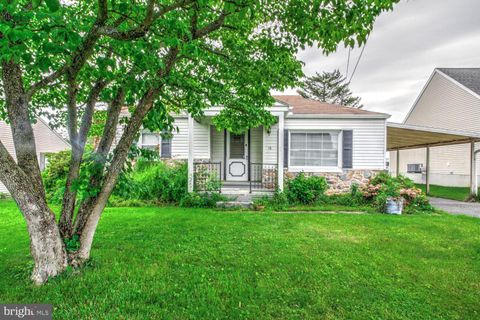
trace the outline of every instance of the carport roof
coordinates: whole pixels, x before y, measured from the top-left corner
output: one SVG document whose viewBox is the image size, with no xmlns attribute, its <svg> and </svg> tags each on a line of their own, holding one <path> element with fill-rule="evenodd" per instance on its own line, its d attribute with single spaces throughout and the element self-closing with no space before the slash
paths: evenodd
<svg viewBox="0 0 480 320">
<path fill-rule="evenodd" d="M 480 141 L 480 133 L 460 130 L 451 130 L 422 126 L 410 125 L 387 122 L 387 150 L 389 151 L 401 149 L 411 149 L 424 147 L 468 143 L 474 141 Z"/>
</svg>

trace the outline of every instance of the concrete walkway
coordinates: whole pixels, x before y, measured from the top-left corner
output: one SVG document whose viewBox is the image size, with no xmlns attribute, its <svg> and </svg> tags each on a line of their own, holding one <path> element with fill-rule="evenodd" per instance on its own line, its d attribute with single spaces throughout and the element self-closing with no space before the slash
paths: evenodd
<svg viewBox="0 0 480 320">
<path fill-rule="evenodd" d="M 446 199 L 437 198 L 429 197 L 430 203 L 434 207 L 452 214 L 459 215 L 465 215 L 473 217 L 480 218 L 480 203 L 474 203 L 464 202 Z"/>
</svg>

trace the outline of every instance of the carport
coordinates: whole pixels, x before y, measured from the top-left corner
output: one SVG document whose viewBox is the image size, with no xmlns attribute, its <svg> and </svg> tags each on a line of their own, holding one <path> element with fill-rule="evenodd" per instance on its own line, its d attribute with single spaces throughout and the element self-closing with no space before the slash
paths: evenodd
<svg viewBox="0 0 480 320">
<path fill-rule="evenodd" d="M 478 193 L 476 162 L 476 156 L 480 151 L 475 149 L 475 142 L 480 141 L 480 133 L 458 130 L 451 130 L 422 126 L 409 125 L 396 123 L 387 123 L 387 151 L 396 151 L 396 174 L 398 175 L 399 171 L 400 155 L 400 150 L 426 148 L 426 162 L 425 167 L 426 189 L 427 195 L 430 191 L 429 175 L 430 167 L 430 147 L 460 144 L 465 144 L 469 143 L 471 145 L 469 159 L 470 157 L 470 186 L 471 194 L 477 195 Z"/>
</svg>

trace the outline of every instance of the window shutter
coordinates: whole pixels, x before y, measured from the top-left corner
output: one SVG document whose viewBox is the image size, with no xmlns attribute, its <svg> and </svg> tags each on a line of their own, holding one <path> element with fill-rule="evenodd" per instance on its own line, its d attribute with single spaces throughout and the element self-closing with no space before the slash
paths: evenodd
<svg viewBox="0 0 480 320">
<path fill-rule="evenodd" d="M 289 144 L 288 138 L 289 138 L 288 130 L 284 130 L 284 168 L 288 168 L 288 160 L 289 152 L 288 148 Z"/>
<path fill-rule="evenodd" d="M 161 157 L 164 158 L 171 158 L 171 138 L 162 138 L 161 141 Z"/>
<path fill-rule="evenodd" d="M 351 130 L 346 130 L 344 131 L 343 132 L 343 142 L 342 163 L 343 161 L 342 167 L 345 168 L 352 168 L 353 166 L 353 131 Z"/>
</svg>

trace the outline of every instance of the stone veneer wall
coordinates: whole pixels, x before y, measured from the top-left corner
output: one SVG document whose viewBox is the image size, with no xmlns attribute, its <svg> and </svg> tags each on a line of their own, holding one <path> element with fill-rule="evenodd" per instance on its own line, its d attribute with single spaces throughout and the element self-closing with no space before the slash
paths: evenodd
<svg viewBox="0 0 480 320">
<path fill-rule="evenodd" d="M 356 184 L 360 186 L 367 184 L 369 179 L 378 173 L 383 171 L 381 170 L 366 170 L 346 169 L 341 172 L 323 172 L 319 173 L 305 172 L 303 173 L 307 176 L 321 176 L 325 177 L 329 185 L 329 188 L 325 194 L 329 195 L 347 193 L 349 192 L 352 184 Z M 300 173 L 298 172 L 290 172 L 286 168 L 285 175 L 285 179 L 293 178 Z"/>
</svg>

